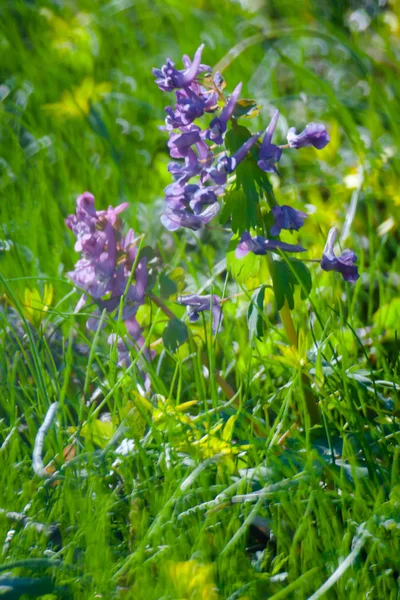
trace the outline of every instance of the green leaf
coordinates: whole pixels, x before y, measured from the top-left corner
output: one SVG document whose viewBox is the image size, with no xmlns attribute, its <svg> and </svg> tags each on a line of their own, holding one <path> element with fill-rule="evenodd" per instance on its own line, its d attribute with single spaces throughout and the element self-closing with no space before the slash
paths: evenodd
<svg viewBox="0 0 400 600">
<path fill-rule="evenodd" d="M 103 448 L 107 445 L 110 440 L 115 432 L 115 426 L 112 422 L 106 421 L 102 421 L 97 419 L 90 422 L 83 426 L 80 432 L 80 435 L 98 447 Z M 73 434 L 78 429 L 75 427 L 70 427 L 69 430 Z"/>
<path fill-rule="evenodd" d="M 261 104 L 257 104 L 256 100 L 252 99 L 242 99 L 237 101 L 233 114 L 233 118 L 253 118 L 259 115 L 262 106 Z"/>
<path fill-rule="evenodd" d="M 264 334 L 264 323 L 263 314 L 265 291 L 265 286 L 260 286 L 253 294 L 248 309 L 248 321 L 249 337 L 251 341 L 254 336 L 258 339 L 262 338 Z"/>
<path fill-rule="evenodd" d="M 160 293 L 161 297 L 168 299 L 169 298 L 177 293 L 177 286 L 175 282 L 168 277 L 165 273 L 161 273 L 159 279 L 159 285 Z"/>
<path fill-rule="evenodd" d="M 296 284 L 301 286 L 301 298 L 306 299 L 311 292 L 312 288 L 312 279 L 311 274 L 308 268 L 305 263 L 297 259 L 290 259 L 290 263 L 295 272 Z"/>
<path fill-rule="evenodd" d="M 227 131 L 224 142 L 227 150 L 232 154 L 233 154 L 250 138 L 252 134 L 246 127 L 236 125 Z"/>
<path fill-rule="evenodd" d="M 160 293 L 163 298 L 170 298 L 171 296 L 175 296 L 182 290 L 184 286 L 184 282 L 185 274 L 183 268 L 178 267 L 171 270 L 167 273 L 165 272 L 161 273 L 159 279 L 159 283 Z"/>
<path fill-rule="evenodd" d="M 232 415 L 228 420 L 225 425 L 223 429 L 222 435 L 222 439 L 227 442 L 230 442 L 232 439 L 235 423 L 236 423 L 237 415 Z"/>
<path fill-rule="evenodd" d="M 285 303 L 286 299 L 290 309 L 294 309 L 293 286 L 292 274 L 289 270 L 285 262 L 274 260 L 270 268 L 276 302 L 278 311 L 282 309 Z"/>
<path fill-rule="evenodd" d="M 373 316 L 374 323 L 381 329 L 392 330 L 399 329 L 400 317 L 400 298 L 394 298 L 390 303 L 382 306 L 377 310 Z"/>
<path fill-rule="evenodd" d="M 221 223 L 228 221 L 231 217 L 231 228 L 234 233 L 240 234 L 257 225 L 257 202 L 249 201 L 243 189 L 239 188 L 227 192 L 224 201 L 224 205 L 220 219 Z"/>
<path fill-rule="evenodd" d="M 47 577 L 41 578 L 13 577 L 11 576 L 0 577 L 0 598 L 6 600 L 17 600 L 23 596 L 27 595 L 30 597 L 38 597 L 47 594 L 51 594 L 54 590 L 54 583 L 52 579 Z"/>
<path fill-rule="evenodd" d="M 167 350 L 174 353 L 178 348 L 182 344 L 188 339 L 188 332 L 187 327 L 185 323 L 176 317 L 171 319 L 165 328 L 162 336 L 164 345 Z"/>
<path fill-rule="evenodd" d="M 155 258 L 156 258 L 156 255 L 153 249 L 149 246 L 145 246 L 141 248 L 140 253 L 140 259 L 145 258 L 147 258 L 147 261 L 150 262 Z"/>
<path fill-rule="evenodd" d="M 225 202 L 221 217 L 222 222 L 232 218 L 232 230 L 236 233 L 242 233 L 261 224 L 259 209 L 259 203 L 263 198 L 264 192 L 260 184 L 260 176 L 262 179 L 262 172 L 257 165 L 256 154 L 254 148 L 241 163 L 237 167 L 235 171 L 236 176 L 235 189 L 228 192 L 225 197 Z M 247 128 L 235 125 L 227 133 L 225 139 L 225 145 L 230 154 L 234 154 L 251 136 L 251 132 Z"/>
<path fill-rule="evenodd" d="M 294 309 L 294 293 L 296 285 L 300 285 L 302 299 L 307 298 L 312 288 L 312 281 L 310 272 L 304 263 L 296 259 L 289 259 L 290 265 L 283 261 L 274 260 L 271 266 L 271 274 L 278 311 L 282 309 L 286 299 L 290 309 Z"/>
</svg>

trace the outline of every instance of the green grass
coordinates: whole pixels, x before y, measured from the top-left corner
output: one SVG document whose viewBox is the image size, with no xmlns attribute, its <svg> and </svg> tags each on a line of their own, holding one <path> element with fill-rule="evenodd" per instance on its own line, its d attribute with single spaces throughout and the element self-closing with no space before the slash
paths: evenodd
<svg viewBox="0 0 400 600">
<path fill-rule="evenodd" d="M 400 47 L 399 2 L 370 9 L 370 25 L 361 32 L 348 26 L 355 8 L 351 1 L 236 3 L 215 0 L 132 2 L 78 0 L 57 2 L 10 0 L 0 4 L 0 299 L 0 568 L 7 574 L 5 598 L 20 598 L 17 587 L 50 598 L 221 599 L 398 598 L 400 537 L 399 434 L 400 393 L 398 323 L 400 316 L 399 285 L 400 78 L 397 64 Z M 278 137 L 284 139 L 287 126 L 301 126 L 312 120 L 326 123 L 333 139 L 325 151 L 293 153 L 281 161 L 281 180 L 273 180 L 278 202 L 316 208 L 300 235 L 311 259 L 320 257 L 328 228 L 337 225 L 359 257 L 361 278 L 354 287 L 311 264 L 314 291 L 306 302 L 296 298 L 295 323 L 302 339 L 298 353 L 290 349 L 268 288 L 263 312 L 265 339 L 249 341 L 246 307 L 253 288 L 269 279 L 233 277 L 221 266 L 230 237 L 218 224 L 197 235 L 187 231 L 170 236 L 159 223 L 164 187 L 170 183 L 165 133 L 159 131 L 166 98 L 154 84 L 150 68 L 194 52 L 201 40 L 207 44 L 203 62 L 214 65 L 224 58 L 229 91 L 242 80 L 245 94 L 264 105 L 251 129 L 264 127 L 274 107 L 282 113 Z M 84 190 L 93 191 L 99 208 L 128 200 L 127 222 L 154 247 L 167 275 L 182 267 L 187 291 L 205 289 L 236 298 L 224 304 L 224 327 L 215 340 L 208 319 L 193 327 L 189 341 L 173 354 L 157 343 L 169 318 L 151 302 L 141 312 L 142 323 L 158 354 L 148 369 L 152 386 L 145 400 L 138 393 L 135 371 L 118 369 L 106 332 L 88 333 L 84 316 L 72 313 L 78 297 L 65 275 L 78 258 L 63 219 L 74 210 L 75 197 Z M 53 402 L 59 402 L 57 415 L 44 440 L 43 463 L 58 471 L 51 480 L 34 474 L 32 460 L 35 438 Z M 45 282 L 53 285 L 52 305 L 43 320 L 26 310 L 25 288 L 43 292 Z M 309 428 L 303 373 L 313 388 L 323 418 L 321 427 Z M 104 98 L 76 93 L 86 79 L 109 84 Z M 230 400 L 212 375 L 216 369 L 236 394 Z M 74 115 L 65 115 L 59 105 L 69 91 Z M 183 312 L 172 296 L 164 302 L 180 318 Z M 129 454 L 115 454 L 123 439 L 131 440 Z M 76 456 L 62 454 L 74 439 Z M 322 595 L 314 594 L 327 582 L 333 585 Z"/>
</svg>

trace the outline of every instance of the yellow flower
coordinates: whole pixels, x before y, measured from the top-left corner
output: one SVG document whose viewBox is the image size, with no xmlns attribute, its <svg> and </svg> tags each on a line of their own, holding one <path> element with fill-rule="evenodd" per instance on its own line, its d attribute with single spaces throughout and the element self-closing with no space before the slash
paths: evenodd
<svg viewBox="0 0 400 600">
<path fill-rule="evenodd" d="M 48 113 L 53 115 L 60 120 L 79 118 L 83 118 L 87 117 L 90 111 L 91 104 L 99 101 L 111 91 L 111 83 L 107 82 L 96 84 L 92 78 L 89 77 L 84 79 L 80 86 L 72 88 L 72 92 L 67 90 L 63 92 L 60 102 L 44 105 L 44 110 Z"/>
<path fill-rule="evenodd" d="M 171 563 L 169 567 L 169 571 L 170 577 L 176 592 L 177 597 L 181 600 L 218 600 L 219 596 L 213 579 L 214 571 L 213 565 L 209 564 L 201 564 L 193 559 L 188 561 Z"/>
<path fill-rule="evenodd" d="M 280 345 L 279 348 L 281 355 L 275 357 L 275 360 L 286 366 L 296 369 L 306 366 L 308 362 L 307 356 L 310 345 L 308 334 L 300 330 L 297 349 L 294 345 L 288 346 Z"/>
<path fill-rule="evenodd" d="M 50 306 L 53 298 L 53 286 L 50 284 L 44 284 L 44 295 L 42 299 L 39 292 L 35 287 L 32 291 L 28 288 L 25 289 L 23 303 L 21 301 L 22 311 L 27 320 L 34 326 L 39 326 Z"/>
<path fill-rule="evenodd" d="M 96 34 L 93 27 L 93 19 L 91 15 L 87 13 L 80 12 L 75 15 L 69 20 L 56 15 L 50 10 L 46 8 L 41 8 L 40 13 L 47 21 L 50 29 L 51 47 L 57 53 L 59 58 L 70 67 L 76 69 L 90 71 L 93 69 L 94 59 L 98 42 Z"/>
</svg>

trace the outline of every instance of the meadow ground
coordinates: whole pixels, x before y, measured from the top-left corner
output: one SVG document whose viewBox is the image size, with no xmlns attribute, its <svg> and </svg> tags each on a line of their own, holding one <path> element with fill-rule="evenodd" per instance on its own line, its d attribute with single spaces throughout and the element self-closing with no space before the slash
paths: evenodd
<svg viewBox="0 0 400 600">
<path fill-rule="evenodd" d="M 7 600 L 28 597 L 220 600 L 339 598 L 399 599 L 400 549 L 399 425 L 400 395 L 398 324 L 400 320 L 399 274 L 400 6 L 398 0 L 365 3 L 316 1 L 134 0 L 2 0 L 0 8 L 0 593 Z M 254 132 L 263 128 L 276 107 L 282 112 L 278 134 L 283 139 L 289 126 L 316 120 L 327 125 L 331 143 L 318 153 L 312 148 L 286 155 L 271 182 L 277 199 L 311 214 L 300 234 L 309 259 L 320 258 L 329 227 L 338 225 L 343 245 L 356 251 L 361 276 L 354 286 L 310 263 L 314 288 L 306 301 L 296 291 L 293 317 L 299 340 L 298 349 L 288 343 L 271 291 L 268 271 L 238 270 L 227 248 L 231 237 L 225 223 L 218 221 L 197 233 L 185 229 L 169 234 L 159 222 L 164 203 L 163 188 L 169 184 L 167 138 L 157 127 L 163 123 L 166 99 L 154 83 L 151 68 L 193 52 L 204 41 L 204 62 L 221 68 L 231 90 L 241 80 L 244 95 L 263 105 L 250 124 Z M 87 314 L 73 312 L 79 297 L 66 275 L 79 258 L 64 220 L 74 210 L 76 197 L 87 189 L 95 195 L 97 209 L 129 201 L 124 218 L 154 251 L 154 296 L 139 310 L 138 319 L 157 356 L 143 365 L 151 383 L 149 391 L 141 390 L 138 371 L 117 367 L 115 345 L 108 345 L 106 331 L 85 329 Z M 190 326 L 190 337 L 177 348 L 176 331 L 166 330 L 173 314 L 181 320 L 185 310 L 175 302 L 178 294 L 201 290 L 225 296 L 223 329 L 214 337 L 207 316 Z M 306 405 L 309 389 L 317 401 L 321 421 L 312 427 Z M 258 285 L 265 284 L 263 301 L 248 319 L 249 298 Z M 38 434 L 52 403 L 59 407 L 40 448 Z"/>
</svg>

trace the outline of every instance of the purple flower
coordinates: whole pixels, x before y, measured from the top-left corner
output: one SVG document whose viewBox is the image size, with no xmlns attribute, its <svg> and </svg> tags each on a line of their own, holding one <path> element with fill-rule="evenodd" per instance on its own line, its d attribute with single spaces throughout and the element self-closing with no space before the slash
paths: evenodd
<svg viewBox="0 0 400 600">
<path fill-rule="evenodd" d="M 121 231 L 122 225 L 118 215 L 126 208 L 127 202 L 114 208 L 110 206 L 107 210 L 96 211 L 94 207 L 94 197 L 88 193 L 78 196 L 76 214 L 69 216 L 66 220 L 67 226 L 73 231 L 77 238 L 76 246 L 83 256 L 76 264 L 74 270 L 67 274 L 75 285 L 85 291 L 84 297 L 89 296 L 95 300 L 100 310 L 93 315 L 98 317 L 105 308 L 109 314 L 119 307 L 121 299 L 124 295 L 124 301 L 122 316 L 123 320 L 132 317 L 143 302 L 147 280 L 147 261 L 145 257 L 138 262 L 130 287 L 126 289 L 137 254 L 137 240 L 132 229 L 124 236 Z M 87 324 L 91 327 L 97 325 L 94 318 Z M 106 294 L 110 294 L 109 298 L 102 300 Z"/>
<path fill-rule="evenodd" d="M 147 268 L 147 258 L 137 259 L 139 239 L 131 228 L 124 236 L 122 230 L 122 223 L 119 217 L 120 213 L 127 207 L 127 202 L 116 207 L 109 206 L 107 210 L 96 211 L 94 205 L 94 197 L 86 192 L 77 199 L 76 215 L 70 215 L 66 220 L 66 224 L 74 233 L 77 239 L 75 246 L 81 253 L 82 258 L 76 263 L 74 270 L 68 274 L 73 283 L 84 291 L 75 311 L 79 311 L 89 297 L 95 300 L 97 307 L 85 324 L 89 330 L 97 330 L 102 312 L 113 313 L 115 319 L 119 319 L 121 306 L 121 319 L 125 322 L 129 338 L 125 339 L 113 334 L 108 338 L 109 343 L 117 342 L 118 364 L 128 366 L 130 362 L 129 347 L 143 348 L 144 340 L 141 329 L 135 317 L 138 309 L 144 302 L 148 277 Z M 149 389 L 150 379 L 141 369 L 136 367 L 143 379 L 145 391 Z M 149 359 L 153 358 L 152 352 L 145 348 L 142 354 Z M 137 261 L 133 274 L 132 269 Z"/>
<path fill-rule="evenodd" d="M 191 295 L 186 296 L 182 296 L 178 299 L 178 303 L 187 307 L 187 313 L 190 322 L 196 322 L 200 317 L 200 312 L 206 311 L 212 309 L 213 318 L 212 329 L 215 334 L 223 318 L 221 306 L 221 298 L 216 295 L 207 295 L 203 296 Z"/>
<path fill-rule="evenodd" d="M 275 223 L 270 230 L 270 234 L 273 236 L 278 236 L 282 230 L 297 231 L 304 225 L 304 220 L 309 215 L 284 204 L 283 206 L 274 206 L 271 210 L 274 217 Z"/>
<path fill-rule="evenodd" d="M 182 227 L 186 227 L 195 230 L 200 229 L 203 225 L 208 223 L 213 219 L 220 209 L 219 203 L 215 202 L 209 206 L 199 214 L 196 215 L 183 208 L 171 208 L 167 205 L 165 211 L 161 216 L 161 223 L 170 231 L 174 231 Z"/>
<path fill-rule="evenodd" d="M 180 91 L 176 92 L 177 102 L 177 109 L 181 116 L 183 123 L 187 125 L 191 124 L 194 120 L 203 116 L 205 103 L 204 100 L 188 87 Z"/>
<path fill-rule="evenodd" d="M 152 71 L 156 78 L 156 83 L 162 91 L 170 92 L 177 88 L 182 88 L 192 83 L 201 71 L 211 71 L 211 68 L 200 64 L 204 43 L 197 50 L 194 56 L 193 62 L 192 63 L 188 57 L 184 56 L 183 61 L 186 68 L 183 70 L 177 70 L 174 66 L 174 64 L 168 57 L 165 65 L 161 67 L 161 69 L 154 68 Z"/>
<path fill-rule="evenodd" d="M 280 240 L 269 240 L 260 236 L 255 236 L 253 239 L 247 231 L 241 236 L 241 240 L 236 249 L 235 253 L 237 258 L 242 258 L 251 252 L 257 255 L 264 255 L 269 251 L 277 251 L 278 249 L 289 252 L 302 252 L 306 249 L 299 245 L 294 245 L 279 241 Z"/>
<path fill-rule="evenodd" d="M 96 222 L 96 211 L 94 208 L 94 196 L 88 192 L 85 192 L 77 198 L 76 204 L 77 206 L 76 211 L 76 215 L 69 215 L 65 221 L 68 228 L 73 231 L 77 239 L 75 246 L 75 250 L 79 253 L 82 249 L 82 242 L 86 239 L 90 239 L 95 230 Z"/>
<path fill-rule="evenodd" d="M 161 221 L 168 230 L 173 231 L 181 227 L 187 227 L 191 229 L 196 230 L 210 221 L 216 215 L 220 208 L 218 202 L 217 196 L 223 193 L 224 189 L 215 186 L 203 187 L 196 184 L 191 184 L 181 185 L 176 183 L 170 185 L 165 188 L 166 198 L 166 207 L 165 211 L 161 217 Z"/>
<path fill-rule="evenodd" d="M 252 136 L 238 149 L 236 153 L 231 156 L 223 155 L 218 161 L 215 167 L 209 168 L 208 171 L 211 177 L 217 185 L 225 185 L 227 180 L 227 175 L 233 172 L 236 168 L 244 159 L 260 137 L 260 133 L 257 133 Z"/>
<path fill-rule="evenodd" d="M 242 83 L 239 83 L 234 90 L 228 101 L 224 107 L 219 117 L 215 117 L 211 122 L 209 128 L 205 134 L 206 138 L 219 145 L 223 143 L 223 139 L 222 135 L 226 132 L 228 122 L 232 116 L 239 96 L 242 88 Z"/>
<path fill-rule="evenodd" d="M 165 119 L 165 126 L 159 126 L 159 129 L 162 130 L 171 131 L 175 129 L 179 129 L 184 127 L 187 125 L 183 122 L 182 115 L 179 111 L 175 111 L 172 107 L 168 106 L 164 108 L 167 115 Z"/>
<path fill-rule="evenodd" d="M 204 112 L 212 111 L 217 107 L 218 95 L 212 91 L 209 94 L 207 91 L 196 84 L 176 92 L 177 102 L 177 110 L 184 125 L 187 125 L 193 122 L 194 120 L 203 116 Z"/>
<path fill-rule="evenodd" d="M 326 271 L 336 271 L 342 274 L 344 280 L 354 283 L 359 277 L 358 269 L 355 264 L 357 258 L 354 252 L 348 249 L 344 250 L 340 257 L 336 257 L 334 250 L 334 246 L 336 242 L 338 231 L 334 226 L 329 232 L 321 261 L 321 268 Z"/>
<path fill-rule="evenodd" d="M 330 139 L 329 134 L 328 134 L 324 125 L 315 123 L 312 122 L 306 125 L 304 131 L 297 135 L 296 133 L 296 129 L 293 127 L 288 130 L 287 139 L 290 147 L 297 149 L 312 145 L 317 149 L 322 149 L 329 143 Z"/>
<path fill-rule="evenodd" d="M 82 259 L 77 262 L 73 271 L 66 274 L 71 279 L 75 286 L 85 291 L 87 294 L 96 299 L 100 298 L 111 290 L 111 275 L 107 276 L 98 268 L 96 263 L 86 259 Z"/>
<path fill-rule="evenodd" d="M 172 162 L 168 166 L 168 170 L 171 174 L 176 182 L 180 185 L 185 183 L 193 177 L 198 176 L 202 172 L 203 168 L 203 164 L 199 162 L 195 152 L 191 149 L 190 149 L 183 163 Z"/>
<path fill-rule="evenodd" d="M 200 215 L 205 205 L 206 206 L 211 205 L 218 202 L 217 196 L 224 193 L 224 188 L 215 186 L 203 187 L 196 186 L 197 188 L 196 190 L 192 190 L 187 198 L 190 207 L 193 211 L 195 215 Z"/>
<path fill-rule="evenodd" d="M 95 211 L 94 206 L 94 197 L 87 192 L 77 198 L 77 207 L 75 215 L 70 215 L 66 220 L 66 224 L 73 232 L 77 239 L 75 249 L 82 254 L 82 258 L 76 263 L 74 271 L 67 274 L 76 286 L 84 290 L 93 298 L 98 299 L 111 290 L 117 257 L 117 242 L 115 229 L 118 219 L 118 214 L 128 206 L 123 204 L 115 208 L 109 207 L 108 211 Z"/>
<path fill-rule="evenodd" d="M 188 126 L 190 127 L 185 127 L 181 133 L 175 133 L 171 132 L 169 141 L 168 146 L 170 149 L 170 153 L 171 157 L 176 158 L 184 158 L 188 156 L 190 150 L 192 145 L 196 144 L 201 141 L 200 136 L 200 127 L 193 125 Z"/>
<path fill-rule="evenodd" d="M 224 193 L 224 188 L 215 186 L 202 187 L 196 184 L 185 184 L 183 187 L 176 183 L 175 184 L 171 184 L 165 188 L 167 206 L 171 208 L 184 208 L 188 206 L 192 209 L 195 214 L 199 214 L 204 206 L 217 202 L 217 195 L 220 195 Z"/>
<path fill-rule="evenodd" d="M 275 164 L 280 160 L 282 153 L 282 149 L 278 146 L 271 143 L 272 137 L 276 127 L 279 117 L 279 110 L 276 110 L 267 128 L 260 148 L 258 165 L 260 169 L 266 172 L 274 172 L 279 174 Z"/>
<path fill-rule="evenodd" d="M 183 163 L 170 163 L 168 166 L 168 170 L 171 174 L 179 186 L 181 186 L 189 181 L 193 177 L 200 176 L 202 181 L 209 177 L 207 170 L 211 165 L 214 159 L 213 155 L 204 141 L 200 140 L 196 145 L 197 155 L 191 147 L 188 150 Z"/>
</svg>

